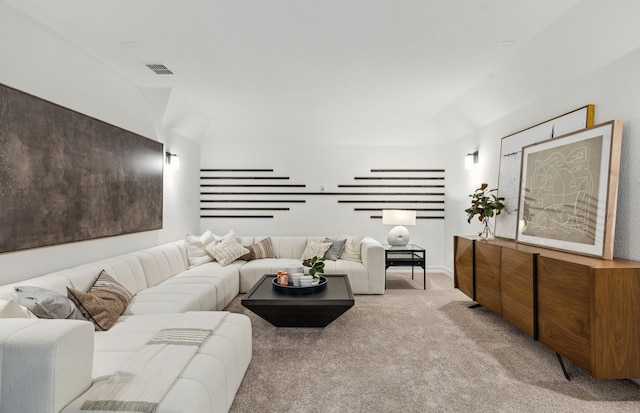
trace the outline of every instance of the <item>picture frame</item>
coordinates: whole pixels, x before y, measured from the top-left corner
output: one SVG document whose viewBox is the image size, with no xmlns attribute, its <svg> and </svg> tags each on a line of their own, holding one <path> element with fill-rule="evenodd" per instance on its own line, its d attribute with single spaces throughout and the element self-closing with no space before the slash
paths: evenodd
<svg viewBox="0 0 640 413">
<path fill-rule="evenodd" d="M 501 139 L 501 147 L 498 183 L 498 196 L 504 198 L 505 207 L 500 215 L 495 217 L 495 236 L 500 238 L 515 239 L 517 226 L 518 199 L 520 183 L 521 152 L 523 147 L 545 140 L 589 127 L 593 125 L 595 108 L 592 103 L 506 136 Z"/>
<path fill-rule="evenodd" d="M 0 253 L 23 250 L 161 229 L 163 224 L 163 183 L 165 151 L 162 143 L 0 83 L 0 149 Z"/>
<path fill-rule="evenodd" d="M 529 244 L 606 259 L 613 259 L 614 236 L 622 133 L 622 121 L 615 120 L 552 139 L 526 146 L 522 150 L 521 186 L 519 196 L 517 242 Z"/>
</svg>

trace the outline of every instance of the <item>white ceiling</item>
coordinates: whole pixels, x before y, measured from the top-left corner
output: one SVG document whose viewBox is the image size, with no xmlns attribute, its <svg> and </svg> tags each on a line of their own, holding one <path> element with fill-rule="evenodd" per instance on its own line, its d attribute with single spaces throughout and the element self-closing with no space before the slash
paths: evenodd
<svg viewBox="0 0 640 413">
<path fill-rule="evenodd" d="M 219 142 L 259 143 L 264 139 L 282 143 L 321 139 L 324 143 L 422 145 L 458 137 L 472 128 L 489 122 L 504 114 L 502 108 L 489 106 L 479 120 L 471 113 L 462 113 L 461 101 L 468 97 L 503 93 L 494 75 L 522 60 L 524 51 L 530 55 L 540 45 L 534 40 L 543 38 L 545 31 L 579 3 L 575 0 L 449 0 L 19 0 L 3 0 L 7 4 L 44 25 L 70 43 L 125 76 L 139 88 L 168 88 L 172 95 L 163 116 L 165 125 L 184 115 L 203 125 L 196 139 Z M 152 62 L 163 63 L 175 72 L 175 76 L 157 76 L 143 65 Z M 465 121 L 454 127 L 447 126 L 454 116 Z"/>
</svg>

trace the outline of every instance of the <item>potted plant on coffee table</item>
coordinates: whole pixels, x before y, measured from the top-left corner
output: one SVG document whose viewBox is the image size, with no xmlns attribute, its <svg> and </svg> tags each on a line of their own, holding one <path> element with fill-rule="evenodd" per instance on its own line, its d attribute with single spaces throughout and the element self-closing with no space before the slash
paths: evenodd
<svg viewBox="0 0 640 413">
<path fill-rule="evenodd" d="M 320 278 L 319 274 L 324 273 L 325 259 L 326 258 L 316 256 L 312 257 L 303 261 L 303 266 L 309 267 L 308 274 L 313 277 L 315 283 L 319 282 Z"/>
</svg>

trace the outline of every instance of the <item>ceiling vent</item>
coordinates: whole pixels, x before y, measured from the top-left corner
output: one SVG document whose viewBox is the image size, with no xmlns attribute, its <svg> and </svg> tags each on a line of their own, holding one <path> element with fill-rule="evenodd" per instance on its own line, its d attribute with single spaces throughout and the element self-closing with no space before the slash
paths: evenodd
<svg viewBox="0 0 640 413">
<path fill-rule="evenodd" d="M 173 73 L 168 67 L 163 64 L 157 63 L 150 63 L 144 65 L 149 68 L 151 70 L 157 75 L 174 75 L 174 71 Z"/>
</svg>

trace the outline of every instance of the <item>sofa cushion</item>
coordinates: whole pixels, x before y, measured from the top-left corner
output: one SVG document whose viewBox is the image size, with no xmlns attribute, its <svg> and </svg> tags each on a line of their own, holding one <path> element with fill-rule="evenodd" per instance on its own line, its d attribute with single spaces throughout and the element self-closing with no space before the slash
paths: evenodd
<svg viewBox="0 0 640 413">
<path fill-rule="evenodd" d="M 226 238 L 214 245 L 212 244 L 208 245 L 206 249 L 208 253 L 216 259 L 220 265 L 224 266 L 232 262 L 250 252 L 247 248 L 243 247 L 235 238 Z"/>
<path fill-rule="evenodd" d="M 333 239 L 325 238 L 323 242 L 331 242 L 331 247 L 325 252 L 324 258 L 328 260 L 335 261 L 339 259 L 341 255 L 345 248 L 346 239 Z"/>
<path fill-rule="evenodd" d="M 60 412 L 63 408 L 79 396 L 91 386 L 94 355 L 94 329 L 90 322 L 75 320 L 4 319 L 0 331 L 0 370 L 2 374 L 0 381 L 0 412 L 23 413 L 29 412 L 48 413 Z"/>
<path fill-rule="evenodd" d="M 68 298 L 53 291 L 38 287 L 26 286 L 19 286 L 14 288 L 18 294 L 18 302 L 30 310 L 35 315 L 39 318 L 52 319 L 69 319 L 86 320 L 73 302 Z"/>
<path fill-rule="evenodd" d="M 129 291 L 104 271 L 103 271 L 88 292 L 84 292 L 69 288 L 68 291 L 69 298 L 75 303 L 85 318 L 94 324 L 96 331 L 106 331 L 114 324 L 129 304 L 133 297 Z"/>
<path fill-rule="evenodd" d="M 301 236 L 270 236 L 276 258 L 297 259 L 299 260 L 301 255 L 304 251 L 308 242 L 309 238 Z M 256 241 L 266 238 L 267 237 L 256 237 Z"/>
<path fill-rule="evenodd" d="M 210 230 L 206 230 L 202 235 L 198 236 L 188 233 L 185 236 L 185 245 L 189 262 L 189 269 L 202 264 L 203 264 L 212 260 L 212 258 L 206 251 L 206 247 L 210 244 L 214 242 L 214 237 Z"/>
<path fill-rule="evenodd" d="M 332 243 L 330 242 L 314 241 L 310 241 L 307 245 L 305 249 L 300 258 L 302 261 L 316 257 L 324 257 L 324 255 L 328 250 L 331 247 Z"/>
<path fill-rule="evenodd" d="M 241 257 L 241 259 L 249 261 L 255 259 L 276 258 L 270 236 L 257 243 L 253 244 L 246 247 L 250 252 Z"/>
<path fill-rule="evenodd" d="M 19 304 L 17 300 L 11 297 L 9 300 L 0 299 L 0 318 L 37 318 L 29 309 Z"/>
<path fill-rule="evenodd" d="M 346 242 L 345 247 L 339 259 L 361 262 L 361 246 L 364 236 L 350 236 L 341 234 L 338 238 L 345 238 Z"/>
<path fill-rule="evenodd" d="M 213 333 L 199 349 L 197 353 L 181 374 L 158 407 L 158 412 L 227 412 L 231 406 L 235 394 L 252 357 L 251 324 L 249 318 L 244 315 L 231 313 L 214 329 Z M 182 314 L 155 314 L 151 315 L 124 316 L 107 332 L 95 332 L 95 362 L 93 372 L 94 382 L 106 379 L 125 365 L 149 339 L 162 329 L 179 318 Z M 63 410 L 63 413 L 78 412 L 86 397 L 82 395 Z"/>
</svg>

